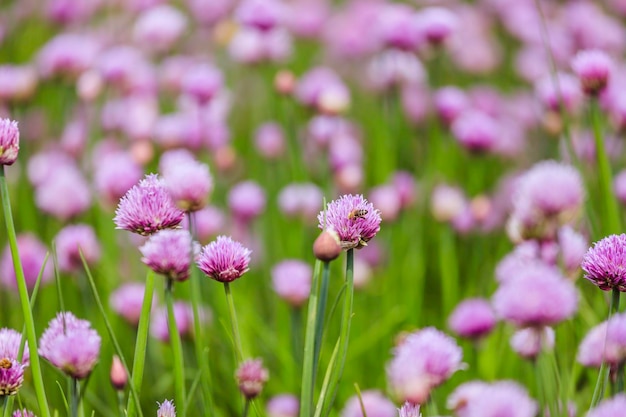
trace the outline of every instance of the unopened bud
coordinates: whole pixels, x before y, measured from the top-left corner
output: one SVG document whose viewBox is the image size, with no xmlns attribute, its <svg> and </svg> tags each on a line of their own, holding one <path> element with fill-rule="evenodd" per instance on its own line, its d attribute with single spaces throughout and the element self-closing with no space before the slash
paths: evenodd
<svg viewBox="0 0 626 417">
<path fill-rule="evenodd" d="M 268 370 L 264 368 L 261 359 L 250 359 L 243 362 L 236 371 L 236 377 L 240 390 L 244 396 L 248 399 L 254 398 L 260 394 L 265 384 L 269 378 L 269 374 Z"/>
<path fill-rule="evenodd" d="M 325 262 L 329 262 L 337 258 L 341 253 L 342 249 L 339 237 L 335 231 L 331 229 L 326 229 L 318 236 L 313 245 L 313 251 L 316 258 Z"/>
<path fill-rule="evenodd" d="M 292 93 L 294 89 L 296 83 L 296 79 L 294 75 L 291 71 L 285 70 L 280 70 L 276 75 L 274 79 L 274 86 L 276 90 L 279 94 L 288 95 Z"/>
<path fill-rule="evenodd" d="M 124 367 L 120 359 L 117 355 L 114 355 L 113 358 L 110 373 L 110 377 L 111 383 L 115 389 L 119 391 L 124 390 L 127 384 L 128 380 L 128 376 Z"/>
</svg>

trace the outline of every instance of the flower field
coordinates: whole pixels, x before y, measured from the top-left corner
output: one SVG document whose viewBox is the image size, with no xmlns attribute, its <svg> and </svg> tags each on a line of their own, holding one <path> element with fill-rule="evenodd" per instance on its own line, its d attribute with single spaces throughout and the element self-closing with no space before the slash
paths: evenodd
<svg viewBox="0 0 626 417">
<path fill-rule="evenodd" d="M 396 2 L 389 0 L 5 0 L 0 5 L 0 203 L 0 417 L 178 416 L 357 417 L 621 417 L 625 416 L 626 315 L 621 293 L 626 291 L 626 162 L 622 137 L 626 127 L 626 2 L 622 0 L 560 2 L 545 0 L 440 0 Z"/>
</svg>

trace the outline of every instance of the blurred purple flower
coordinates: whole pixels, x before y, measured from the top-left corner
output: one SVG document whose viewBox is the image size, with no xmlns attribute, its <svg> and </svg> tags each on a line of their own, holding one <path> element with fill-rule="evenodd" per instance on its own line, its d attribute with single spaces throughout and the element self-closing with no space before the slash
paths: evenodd
<svg viewBox="0 0 626 417">
<path fill-rule="evenodd" d="M 134 160 L 131 155 L 125 152 L 118 151 L 100 158 L 94 169 L 94 179 L 95 187 L 100 198 L 108 205 L 112 205 L 117 204 L 127 191 L 140 181 L 143 174 L 143 170 Z"/>
<path fill-rule="evenodd" d="M 469 100 L 464 91 L 457 87 L 453 86 L 446 86 L 448 87 L 443 87 L 436 91 L 434 101 L 435 110 L 439 118 L 447 125 L 451 124 L 461 114 L 470 106 Z"/>
<path fill-rule="evenodd" d="M 17 410 L 13 412 L 12 417 L 37 417 L 33 412 L 26 409 L 21 409 L 23 410 Z"/>
<path fill-rule="evenodd" d="M 15 395 L 22 385 L 24 380 L 24 366 L 15 360 L 5 357 L 0 359 L 0 398 Z"/>
<path fill-rule="evenodd" d="M 241 277 L 248 269 L 251 251 L 238 242 L 234 241 L 229 237 L 223 236 L 218 236 L 216 240 L 202 248 L 202 250 L 197 260 L 198 267 L 209 277 L 220 282 L 230 282 Z"/>
<path fill-rule="evenodd" d="M 293 395 L 289 394 L 280 394 L 272 397 L 267 403 L 266 408 L 266 412 L 269 417 L 297 417 L 299 412 L 299 401 L 297 397 Z"/>
<path fill-rule="evenodd" d="M 460 385 L 448 398 L 448 408 L 452 408 L 459 417 L 498 417 L 502 416 L 513 417 L 534 417 L 538 410 L 537 404 L 528 395 L 527 390 L 515 382 L 509 381 L 500 381 L 489 384 L 478 381 L 472 381 Z"/>
<path fill-rule="evenodd" d="M 87 182 L 82 172 L 73 164 L 57 166 L 50 176 L 41 183 L 35 190 L 35 201 L 38 208 L 44 212 L 52 215 L 60 220 L 65 221 L 74 217 L 87 210 L 91 204 L 91 193 Z M 63 199 L 58 197 L 63 195 Z"/>
<path fill-rule="evenodd" d="M 141 261 L 155 272 L 164 275 L 170 280 L 183 281 L 189 278 L 190 274 L 190 267 L 192 260 L 194 247 L 194 243 L 190 234 L 187 230 L 179 230 L 165 229 L 151 235 L 147 242 L 142 246 L 139 249 L 143 256 Z"/>
<path fill-rule="evenodd" d="M 188 336 L 192 336 L 193 332 L 193 311 L 191 305 L 185 302 L 177 301 L 173 307 L 175 320 L 177 329 L 181 337 Z M 170 339 L 167 310 L 164 306 L 153 310 L 151 317 L 150 330 L 151 335 L 158 340 L 164 343 L 170 343 Z M 211 317 L 209 310 L 199 310 L 200 321 L 206 323 Z"/>
<path fill-rule="evenodd" d="M 54 76 L 61 75 L 75 77 L 93 66 L 97 58 L 101 48 L 100 44 L 94 37 L 82 34 L 62 33 L 47 42 L 40 50 L 37 57 L 37 64 L 41 75 L 45 78 L 50 78 Z"/>
<path fill-rule="evenodd" d="M 88 321 L 79 319 L 69 312 L 60 313 L 49 323 L 48 327 L 43 333 L 39 342 L 39 354 L 53 365 L 73 378 L 80 379 L 86 378 L 91 372 L 98 360 L 101 344 L 101 338 Z"/>
<path fill-rule="evenodd" d="M 361 393 L 361 398 L 355 395 L 349 398 L 340 414 L 341 417 L 364 417 L 363 411 L 361 408 L 361 399 L 367 417 L 396 417 L 398 411 L 392 401 L 387 398 L 378 390 L 366 390 Z"/>
<path fill-rule="evenodd" d="M 373 238 L 379 231 L 381 221 L 380 212 L 369 202 L 361 195 L 343 195 L 339 199 L 331 201 L 324 210 L 318 214 L 318 227 L 323 230 L 327 228 L 331 228 L 338 234 L 342 248 L 347 249 L 355 248 L 359 249 L 367 245 L 367 242 Z"/>
<path fill-rule="evenodd" d="M 587 413 L 586 417 L 619 417 L 623 414 L 626 407 L 626 394 L 620 393 L 613 397 L 604 400 L 599 404 L 593 408 Z"/>
<path fill-rule="evenodd" d="M 584 50 L 579 52 L 572 60 L 572 68 L 580 80 L 580 84 L 583 92 L 588 95 L 596 96 L 604 90 L 608 84 L 613 68 L 613 62 L 609 56 L 603 51 L 599 50 Z"/>
<path fill-rule="evenodd" d="M 486 113 L 476 110 L 466 110 L 457 117 L 451 126 L 451 131 L 458 142 L 464 147 L 472 152 L 488 152 L 494 150 L 500 137 L 499 127 L 495 119 Z"/>
<path fill-rule="evenodd" d="M 224 86 L 224 82 L 222 72 L 214 65 L 207 63 L 198 63 L 185 71 L 182 77 L 180 89 L 186 94 L 195 99 L 200 105 L 204 105 L 211 101 L 220 91 Z"/>
<path fill-rule="evenodd" d="M 255 181 L 243 181 L 232 187 L 228 195 L 228 205 L 232 212 L 235 219 L 243 223 L 247 223 L 260 215 L 265 210 L 266 202 L 266 198 L 264 190 Z"/>
<path fill-rule="evenodd" d="M 176 417 L 176 413 L 175 408 L 173 401 L 167 400 L 163 401 L 165 402 L 159 404 L 159 407 L 157 411 L 157 417 Z"/>
<path fill-rule="evenodd" d="M 187 27 L 188 22 L 186 16 L 177 9 L 169 5 L 158 5 L 143 12 L 137 19 L 133 28 L 133 37 L 135 41 L 143 47 L 150 51 L 159 52 L 163 52 L 171 48 L 174 44 L 183 34 Z"/>
<path fill-rule="evenodd" d="M 11 165 L 17 160 L 19 149 L 19 133 L 18 123 L 9 119 L 0 118 L 0 165 Z"/>
<path fill-rule="evenodd" d="M 240 23 L 245 26 L 251 27 L 263 31 L 268 31 L 282 24 L 285 17 L 286 9 L 284 4 L 278 0 L 242 0 L 235 11 L 235 19 Z"/>
<path fill-rule="evenodd" d="M 138 324 L 141 313 L 145 289 L 145 285 L 142 283 L 127 283 L 122 285 L 112 292 L 109 299 L 109 303 L 112 309 L 132 325 L 136 325 Z M 155 303 L 154 301 L 153 301 L 153 308 Z"/>
<path fill-rule="evenodd" d="M 585 255 L 581 266 L 585 274 L 585 278 L 593 283 L 603 290 L 607 291 L 613 289 L 617 289 L 622 292 L 626 291 L 626 234 L 610 235 L 597 242 L 589 249 Z"/>
<path fill-rule="evenodd" d="M 405 402 L 399 410 L 398 408 L 398 417 L 421 417 L 422 415 L 420 412 L 420 405 L 416 404 L 413 404 L 409 402 Z"/>
<path fill-rule="evenodd" d="M 82 269 L 82 261 L 80 255 L 81 251 L 88 265 L 92 265 L 100 259 L 101 249 L 95 233 L 91 226 L 84 224 L 68 225 L 60 231 L 55 238 L 56 249 L 59 269 L 61 271 L 70 273 Z"/>
<path fill-rule="evenodd" d="M 431 390 L 449 378 L 458 370 L 462 368 L 462 350 L 451 337 L 432 327 L 428 327 L 408 335 L 394 350 L 392 359 L 387 368 L 388 379 L 392 389 L 401 401 L 407 401 L 417 404 L 422 404 L 428 399 Z"/>
<path fill-rule="evenodd" d="M 455 14 L 446 8 L 440 7 L 426 7 L 417 13 L 416 20 L 417 33 L 419 37 L 426 40 L 431 44 L 436 46 L 442 44 L 453 35 L 459 24 L 459 20 Z"/>
<path fill-rule="evenodd" d="M 538 81 L 535 88 L 536 93 L 543 106 L 554 112 L 560 112 L 560 104 L 566 110 L 571 113 L 576 113 L 581 106 L 583 97 L 580 90 L 577 79 L 573 75 L 565 73 L 557 73 L 556 80 L 551 76 L 546 76 Z"/>
<path fill-rule="evenodd" d="M 518 330 L 513 334 L 510 340 L 510 344 L 513 350 L 523 358 L 534 360 L 542 351 L 549 351 L 554 348 L 555 338 L 554 330 L 550 327 L 530 327 Z"/>
<path fill-rule="evenodd" d="M 150 174 L 129 190 L 119 202 L 114 220 L 118 229 L 124 229 L 144 236 L 152 234 L 162 229 L 175 228 L 180 224 L 184 216 L 184 212 L 177 208 L 166 188 L 163 180 L 155 174 Z"/>
<path fill-rule="evenodd" d="M 490 333 L 497 321 L 495 315 L 491 306 L 487 300 L 480 298 L 467 299 L 459 303 L 451 314 L 448 320 L 448 324 L 451 330 L 459 336 L 474 339 L 479 339 Z"/>
<path fill-rule="evenodd" d="M 17 236 L 17 244 L 20 257 L 20 262 L 22 266 L 27 287 L 30 290 L 34 289 L 39 273 L 42 268 L 48 250 L 38 238 L 34 234 L 26 233 Z M 10 289 L 17 289 L 17 284 L 10 249 L 7 244 L 0 258 L 0 282 Z M 42 273 L 41 284 L 44 285 L 53 278 L 53 267 L 52 262 L 48 262 Z"/>
<path fill-rule="evenodd" d="M 207 165 L 194 160 L 181 164 L 172 166 L 162 173 L 165 185 L 174 201 L 178 207 L 187 212 L 193 212 L 199 210 L 205 206 L 210 194 L 213 189 L 213 179 Z"/>
<path fill-rule="evenodd" d="M 299 307 L 306 302 L 310 294 L 311 289 L 312 269 L 308 263 L 294 259 L 282 261 L 274 266 L 271 271 L 272 281 L 274 291 L 283 299 L 295 307 Z"/>
<path fill-rule="evenodd" d="M 263 124 L 257 128 L 254 137 L 255 146 L 261 155 L 268 159 L 276 159 L 281 157 L 285 151 L 285 139 L 283 130 L 279 123 L 269 122 Z"/>
<path fill-rule="evenodd" d="M 248 359 L 239 365 L 235 375 L 241 393 L 249 400 L 254 398 L 260 394 L 265 384 L 269 378 L 269 371 L 263 367 L 262 359 Z"/>
</svg>

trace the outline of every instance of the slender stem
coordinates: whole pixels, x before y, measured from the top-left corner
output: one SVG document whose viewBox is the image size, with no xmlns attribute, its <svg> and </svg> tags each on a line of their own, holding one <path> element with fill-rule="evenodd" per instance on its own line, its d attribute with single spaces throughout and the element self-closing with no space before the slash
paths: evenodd
<svg viewBox="0 0 626 417">
<path fill-rule="evenodd" d="M 452 311 L 454 304 L 459 298 L 458 294 L 459 290 L 458 267 L 457 262 L 456 245 L 453 233 L 449 225 L 441 225 L 439 240 L 439 263 L 442 281 L 441 294 L 444 314 L 448 314 Z"/>
<path fill-rule="evenodd" d="M 292 347 L 294 358 L 296 364 L 301 364 L 302 360 L 302 344 L 301 339 L 302 333 L 301 329 L 302 323 L 302 312 L 300 307 L 292 307 L 290 310 L 290 319 L 292 342 Z"/>
<path fill-rule="evenodd" d="M 315 342 L 318 302 L 320 290 L 320 279 L 321 261 L 317 260 L 315 264 L 312 285 L 308 305 L 307 319 L 302 376 L 300 406 L 300 417 L 311 417 L 313 391 L 315 375 L 314 371 L 315 365 Z"/>
<path fill-rule="evenodd" d="M 173 281 L 168 279 L 165 292 L 165 299 L 168 315 L 168 327 L 174 365 L 174 379 L 176 404 L 178 404 L 178 415 L 184 417 L 186 400 L 185 389 L 184 364 L 181 339 L 178 329 L 174 312 L 173 291 Z"/>
<path fill-rule="evenodd" d="M 247 417 L 249 410 L 250 400 L 248 399 L 246 399 L 244 406 L 244 408 L 242 413 L 242 417 Z"/>
<path fill-rule="evenodd" d="M 612 295 L 610 305 L 607 321 L 607 327 L 603 350 L 602 362 L 592 399 L 590 406 L 590 409 L 596 406 L 602 397 L 603 397 L 606 386 L 609 379 L 610 367 L 606 362 L 606 342 L 608 338 L 610 322 L 612 316 L 619 311 L 620 292 L 616 287 L 612 291 Z"/>
<path fill-rule="evenodd" d="M 78 415 L 79 401 L 78 380 L 75 378 L 71 378 L 70 384 L 71 388 L 71 396 L 70 400 L 71 408 L 71 417 L 77 417 Z"/>
<path fill-rule="evenodd" d="M 599 106 L 596 99 L 592 99 L 590 103 L 590 107 L 596 150 L 596 154 L 600 178 L 600 188 L 605 210 L 604 214 L 607 220 L 604 229 L 606 234 L 620 233 L 620 221 L 618 204 L 612 189 L 612 178 L 611 169 L 607 153 L 605 147 Z"/>
<path fill-rule="evenodd" d="M 205 339 L 203 330 L 201 325 L 200 306 L 202 306 L 200 281 L 201 277 L 198 273 L 198 269 L 194 265 L 193 241 L 192 243 L 191 254 L 191 296 L 194 324 L 194 343 L 196 359 L 200 368 L 202 395 L 204 401 L 205 413 L 212 413 L 210 371 L 207 359 L 204 353 Z M 188 213 L 189 229 L 192 239 L 195 237 L 195 227 L 192 213 Z"/>
<path fill-rule="evenodd" d="M 329 284 L 330 268 L 330 262 L 325 262 L 323 266 L 322 277 L 316 313 L 318 319 L 315 328 L 315 346 L 313 360 L 313 385 L 315 384 L 318 368 L 319 357 L 322 343 L 324 326 Z"/>
<path fill-rule="evenodd" d="M 147 274 L 143 301 L 135 347 L 135 352 L 132 373 L 132 383 L 138 395 L 140 394 L 142 385 L 147 343 L 149 328 L 150 318 L 154 289 L 154 272 L 150 269 Z M 128 417 L 134 417 L 136 414 L 136 408 L 140 408 L 140 404 L 136 404 L 132 396 L 128 399 Z"/>
<path fill-rule="evenodd" d="M 29 349 L 32 354 L 30 360 L 30 364 L 34 386 L 41 417 L 51 417 L 46 397 L 41 370 L 41 366 L 39 356 L 37 355 L 38 349 L 34 322 L 30 305 L 27 287 L 19 255 L 9 196 L 8 188 L 5 175 L 4 164 L 0 168 L 0 191 L 10 249 L 17 282 L 19 297 L 23 315 Z"/>
<path fill-rule="evenodd" d="M 122 390 L 118 390 L 117 393 L 118 402 L 118 406 L 119 416 L 122 417 L 126 417 L 126 415 L 124 407 L 124 393 Z"/>
<path fill-rule="evenodd" d="M 233 336 L 237 360 L 240 364 L 243 360 L 243 353 L 238 324 L 234 302 L 230 286 L 228 282 L 224 282 L 224 287 L 229 309 L 229 313 L 230 317 Z"/>
</svg>

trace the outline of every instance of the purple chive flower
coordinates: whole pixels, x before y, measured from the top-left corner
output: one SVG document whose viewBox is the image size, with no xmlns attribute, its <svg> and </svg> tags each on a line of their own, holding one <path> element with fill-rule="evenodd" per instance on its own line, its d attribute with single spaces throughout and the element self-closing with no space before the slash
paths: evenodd
<svg viewBox="0 0 626 417">
<path fill-rule="evenodd" d="M 21 333 L 9 328 L 0 328 L 0 358 L 7 358 L 13 360 L 18 360 L 19 347 L 21 343 L 22 337 Z M 29 349 L 26 343 L 24 347 L 21 363 L 25 366 L 29 366 Z"/>
<path fill-rule="evenodd" d="M 407 401 L 417 404 L 423 404 L 429 396 L 432 389 L 447 380 L 453 373 L 462 368 L 462 350 L 451 337 L 432 327 L 428 327 L 407 336 L 394 350 L 392 359 L 387 368 L 388 379 L 392 389 L 401 401 Z"/>
<path fill-rule="evenodd" d="M 380 228 L 381 219 L 379 211 L 361 195 L 343 195 L 343 196 L 328 203 L 325 211 L 321 211 L 318 215 L 319 228 L 323 230 L 327 228 L 333 229 L 339 237 L 341 245 L 343 249 L 361 248 L 367 246 L 367 242 L 373 238 L 378 232 Z"/>
<path fill-rule="evenodd" d="M 264 211 L 266 204 L 266 199 L 264 190 L 254 181 L 245 181 L 237 184 L 231 189 L 228 195 L 228 205 L 232 212 L 234 217 L 243 223 L 247 223 L 259 215 Z"/>
<path fill-rule="evenodd" d="M 366 390 L 368 391 L 363 391 L 361 397 L 366 414 L 369 417 L 397 417 L 397 410 L 394 404 L 379 391 L 377 390 Z M 354 395 L 348 400 L 340 415 L 342 417 L 363 417 L 363 412 L 361 408 L 361 403 L 358 396 Z"/>
<path fill-rule="evenodd" d="M 552 350 L 555 342 L 555 331 L 550 327 L 530 327 L 518 330 L 514 333 L 510 340 L 510 344 L 513 350 L 523 358 L 534 360 L 543 350 Z"/>
<path fill-rule="evenodd" d="M 465 300 L 458 304 L 450 316 L 448 322 L 450 329 L 459 336 L 471 339 L 479 339 L 490 333 L 496 323 L 496 318 L 492 308 L 488 301 L 480 298 L 474 298 Z"/>
<path fill-rule="evenodd" d="M 420 405 L 418 404 L 414 404 L 409 402 L 405 402 L 402 407 L 398 410 L 398 417 L 422 417 L 422 414 L 420 412 Z"/>
<path fill-rule="evenodd" d="M 20 262 L 22 266 L 27 287 L 32 290 L 36 284 L 39 273 L 43 266 L 48 249 L 35 235 L 28 233 L 17 236 L 17 244 L 20 258 Z M 0 282 L 8 288 L 17 289 L 17 283 L 10 250 L 8 244 L 2 253 L 0 260 Z M 53 279 L 53 267 L 52 262 L 47 262 L 42 274 L 41 281 L 42 285 Z"/>
<path fill-rule="evenodd" d="M 187 19 L 184 14 L 177 9 L 169 5 L 158 5 L 143 12 L 137 19 L 133 28 L 133 38 L 139 44 L 151 51 L 162 52 L 168 50 L 183 34 L 187 26 Z"/>
<path fill-rule="evenodd" d="M 262 359 L 248 359 L 242 363 L 236 371 L 235 375 L 239 388 L 242 393 L 248 400 L 254 398 L 260 394 L 265 384 L 269 378 L 269 371 L 263 367 Z"/>
<path fill-rule="evenodd" d="M 15 360 L 12 359 L 6 358 L 0 358 L 0 397 L 15 395 L 24 382 L 24 366 Z"/>
<path fill-rule="evenodd" d="M 123 391 L 126 387 L 128 383 L 128 374 L 125 369 L 121 360 L 117 355 L 113 355 L 109 377 L 110 381 L 114 389 L 118 391 Z"/>
<path fill-rule="evenodd" d="M 107 205 L 112 205 L 117 204 L 127 191 L 141 180 L 143 173 L 142 169 L 134 160 L 131 155 L 125 152 L 118 151 L 99 159 L 98 163 L 94 166 L 94 179 L 95 187 L 100 197 Z"/>
<path fill-rule="evenodd" d="M 101 249 L 95 233 L 91 226 L 84 224 L 67 226 L 58 233 L 55 239 L 59 270 L 68 273 L 75 272 L 83 267 L 80 255 L 81 252 L 89 266 L 100 260 Z"/>
<path fill-rule="evenodd" d="M 586 417 L 619 417 L 623 415 L 626 408 L 626 394 L 620 393 L 613 397 L 608 399 L 604 400 L 594 408 L 587 413 Z"/>
<path fill-rule="evenodd" d="M 183 219 L 185 213 L 177 208 L 173 200 L 167 191 L 163 180 L 155 174 L 150 174 L 140 181 L 138 185 L 133 186 L 120 201 L 114 219 L 118 229 L 124 229 L 144 236 L 152 234 L 162 229 L 173 228 L 177 227 Z"/>
<path fill-rule="evenodd" d="M 607 291 L 613 289 L 617 289 L 622 292 L 626 292 L 626 234 L 610 235 L 597 242 L 587 251 L 582 262 L 581 267 L 585 273 L 584 277 L 593 283 L 601 289 Z"/>
<path fill-rule="evenodd" d="M 613 181 L 613 190 L 617 198 L 622 204 L 622 205 L 626 205 L 626 170 L 621 170 L 615 177 Z"/>
<path fill-rule="evenodd" d="M 163 174 L 165 185 L 176 204 L 179 208 L 187 212 L 191 212 L 199 210 L 205 206 L 209 196 L 213 189 L 213 180 L 207 165 L 196 161 L 190 161 L 183 164 L 170 166 Z"/>
<path fill-rule="evenodd" d="M 387 184 L 375 187 L 370 190 L 369 195 L 372 204 L 378 208 L 383 218 L 387 221 L 391 222 L 397 219 L 400 213 L 401 208 L 402 208 L 400 195 L 395 187 L 391 184 Z"/>
<path fill-rule="evenodd" d="M 182 337 L 189 336 L 193 336 L 193 310 L 190 304 L 180 301 L 174 302 L 174 314 L 177 330 Z M 150 326 L 150 332 L 153 337 L 164 343 L 169 343 L 170 339 L 168 323 L 167 308 L 161 307 L 153 311 Z M 201 322 L 205 323 L 209 321 L 211 317 L 210 310 L 202 309 L 199 313 L 199 317 Z"/>
<path fill-rule="evenodd" d="M 312 272 L 310 265 L 302 261 L 293 259 L 283 261 L 273 267 L 271 272 L 274 291 L 282 298 L 295 307 L 300 306 L 305 303 L 309 296 L 311 288 Z"/>
<path fill-rule="evenodd" d="M 175 408 L 173 401 L 169 400 L 165 400 L 164 402 L 159 404 L 159 407 L 157 411 L 157 417 L 176 417 L 176 413 Z"/>
<path fill-rule="evenodd" d="M 452 221 L 464 211 L 468 204 L 465 196 L 462 190 L 455 186 L 451 186 L 444 184 L 440 184 L 433 189 L 430 201 L 430 205 L 432 214 L 435 219 L 442 222 Z"/>
<path fill-rule="evenodd" d="M 223 236 L 218 236 L 216 240 L 203 247 L 197 261 L 198 266 L 206 275 L 215 280 L 226 283 L 231 282 L 241 277 L 248 270 L 250 259 L 251 251 L 238 242 L 234 241 L 229 237 Z"/>
<path fill-rule="evenodd" d="M 579 271 L 580 266 L 584 259 L 585 254 L 589 246 L 587 239 L 581 234 L 576 231 L 570 226 L 563 226 L 558 233 L 558 240 L 560 248 L 560 259 L 566 272 L 567 272 L 569 276 L 577 276 Z"/>
<path fill-rule="evenodd" d="M 0 118 L 0 165 L 11 165 L 16 161 L 19 150 L 19 134 L 18 123 L 9 119 Z"/>
<path fill-rule="evenodd" d="M 220 91 L 223 87 L 224 82 L 222 73 L 218 68 L 211 64 L 202 62 L 204 63 L 198 63 L 187 69 L 182 75 L 181 83 L 180 87 L 183 92 L 196 100 L 199 105 L 204 105 L 210 102 Z"/>
<path fill-rule="evenodd" d="M 297 417 L 299 412 L 299 401 L 297 397 L 293 395 L 289 394 L 281 394 L 273 397 L 267 402 L 266 411 L 268 417 Z"/>
<path fill-rule="evenodd" d="M 572 62 L 572 69 L 579 78 L 581 87 L 584 93 L 590 96 L 596 96 L 606 88 L 613 70 L 613 61 L 606 53 L 600 50 L 585 50 L 577 53 Z"/>
<path fill-rule="evenodd" d="M 26 409 L 21 409 L 23 410 L 16 410 L 14 413 L 13 411 L 12 417 L 37 417 L 33 412 Z"/>
<path fill-rule="evenodd" d="M 417 16 L 417 25 L 419 36 L 425 39 L 432 45 L 439 45 L 446 41 L 455 31 L 459 23 L 457 16 L 446 8 L 440 7 L 427 7 L 419 12 Z"/>
<path fill-rule="evenodd" d="M 258 127 L 255 133 L 254 138 L 255 146 L 261 155 L 268 159 L 276 159 L 280 157 L 284 154 L 286 145 L 285 142 L 284 132 L 282 128 L 278 123 L 268 122 Z"/>
<path fill-rule="evenodd" d="M 615 314 L 609 321 L 605 321 L 592 328 L 583 339 L 579 346 L 577 357 L 577 361 L 585 366 L 599 368 L 604 360 L 612 370 L 616 370 L 626 358 L 626 314 Z"/>
<path fill-rule="evenodd" d="M 552 76 L 546 76 L 537 82 L 535 89 L 537 96 L 544 107 L 553 112 L 559 112 L 561 104 L 569 113 L 575 112 L 579 109 L 583 99 L 577 79 L 573 75 L 565 73 L 557 73 L 558 89 Z"/>
<path fill-rule="evenodd" d="M 470 106 L 469 100 L 466 93 L 458 87 L 448 86 L 437 90 L 434 99 L 435 110 L 440 119 L 447 125 L 451 124 L 452 122 Z"/>
<path fill-rule="evenodd" d="M 91 193 L 87 182 L 82 172 L 73 163 L 58 167 L 35 189 L 35 202 L 38 208 L 47 213 L 52 215 L 60 220 L 65 221 L 74 217 L 87 210 L 91 204 Z M 63 199 L 58 197 L 63 195 Z"/>
<path fill-rule="evenodd" d="M 531 267 L 522 270 L 516 278 L 502 283 L 493 297 L 493 306 L 498 316 L 520 327 L 538 327 L 554 325 L 569 318 L 576 312 L 578 305 L 578 294 L 576 288 L 572 282 L 564 278 L 555 268 L 545 267 Z"/>
<path fill-rule="evenodd" d="M 448 397 L 448 407 L 454 409 L 459 416 L 466 417 L 498 417 L 502 416 L 513 417 L 534 417 L 538 411 L 538 407 L 535 401 L 530 398 L 525 388 L 514 382 L 510 381 L 501 381 L 490 384 L 483 383 L 479 381 L 471 381 L 460 386 Z"/>
<path fill-rule="evenodd" d="M 49 325 L 41 337 L 39 344 L 39 354 L 53 365 L 72 377 L 78 379 L 86 378 L 92 371 L 98 360 L 101 344 L 101 338 L 88 321 L 79 319 L 69 312 L 57 313 L 57 317 L 50 321 Z"/>
<path fill-rule="evenodd" d="M 109 303 L 112 309 L 121 316 L 128 322 L 133 325 L 137 325 L 138 324 L 141 313 L 145 289 L 145 285 L 142 283 L 126 283 L 117 288 L 110 296 Z"/>
<path fill-rule="evenodd" d="M 192 213 L 195 229 L 195 234 L 200 242 L 207 242 L 222 232 L 225 228 L 226 221 L 224 213 L 218 207 L 209 205 L 200 210 Z M 187 220 L 185 219 L 182 224 L 187 228 Z"/>
<path fill-rule="evenodd" d="M 164 275 L 170 280 L 183 281 L 189 278 L 190 274 L 190 266 L 194 244 L 190 233 L 186 230 L 176 229 L 178 230 L 166 229 L 153 234 L 144 245 L 139 248 L 143 256 L 142 262 L 155 272 Z"/>
<path fill-rule="evenodd" d="M 496 121 L 490 116 L 482 111 L 474 110 L 467 110 L 459 115 L 451 125 L 451 131 L 458 142 L 464 147 L 472 152 L 489 152 L 495 148 L 501 135 L 499 127 Z"/>
</svg>

